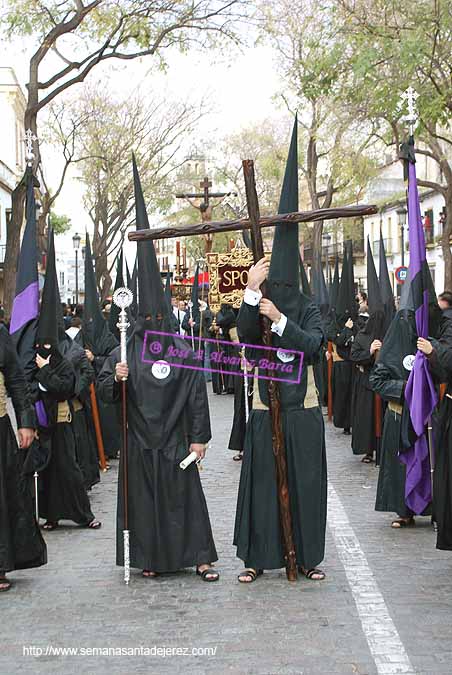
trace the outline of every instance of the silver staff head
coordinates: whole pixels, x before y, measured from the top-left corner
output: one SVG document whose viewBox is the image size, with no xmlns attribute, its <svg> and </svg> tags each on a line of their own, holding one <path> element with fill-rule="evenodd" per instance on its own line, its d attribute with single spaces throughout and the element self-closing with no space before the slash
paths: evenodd
<svg viewBox="0 0 452 675">
<path fill-rule="evenodd" d="M 132 304 L 133 300 L 133 294 L 131 290 L 125 287 L 121 287 L 116 290 L 113 295 L 113 303 L 122 310 L 124 310 Z"/>
</svg>

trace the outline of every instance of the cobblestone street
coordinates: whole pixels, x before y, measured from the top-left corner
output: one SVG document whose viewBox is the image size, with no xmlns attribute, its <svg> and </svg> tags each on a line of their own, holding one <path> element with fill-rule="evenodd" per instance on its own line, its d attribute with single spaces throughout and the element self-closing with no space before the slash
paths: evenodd
<svg viewBox="0 0 452 675">
<path fill-rule="evenodd" d="M 219 557 L 220 583 L 204 584 L 192 569 L 146 581 L 135 569 L 128 589 L 122 582 L 122 570 L 115 566 L 115 524 L 117 461 L 91 493 L 93 512 L 104 524 L 96 533 L 68 525 L 46 535 L 50 564 L 40 569 L 10 574 L 15 588 L 0 597 L 1 615 L 0 673 L 117 674 L 141 673 L 326 674 L 416 673 L 426 675 L 452 672 L 452 555 L 435 550 L 435 535 L 428 519 L 418 519 L 416 528 L 400 531 L 390 529 L 391 515 L 374 512 L 377 468 L 362 464 L 349 448 L 349 439 L 327 424 L 327 446 L 329 466 L 329 508 L 326 557 L 322 566 L 328 577 L 322 584 L 301 578 L 294 585 L 286 582 L 284 571 L 267 573 L 251 585 L 239 585 L 235 577 L 242 567 L 231 544 L 240 467 L 227 449 L 233 405 L 232 397 L 210 395 L 213 438 L 202 475 Z M 50 648 L 139 648 L 188 647 L 188 655 L 89 656 L 44 654 Z M 192 655 L 192 649 L 214 648 L 215 654 Z M 41 657 L 30 653 L 31 647 L 43 649 Z"/>
</svg>

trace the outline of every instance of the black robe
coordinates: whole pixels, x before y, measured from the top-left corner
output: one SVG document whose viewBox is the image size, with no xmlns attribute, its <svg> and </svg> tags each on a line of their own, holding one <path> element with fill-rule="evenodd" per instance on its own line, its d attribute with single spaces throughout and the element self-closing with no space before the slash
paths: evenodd
<svg viewBox="0 0 452 675">
<path fill-rule="evenodd" d="M 211 344 L 211 350 L 210 365 L 212 369 L 212 389 L 214 394 L 234 393 L 235 389 L 235 376 L 230 372 L 236 372 L 237 368 L 217 360 L 217 354 L 221 354 L 221 359 L 232 356 L 237 357 L 240 351 L 234 347 L 230 331 L 236 324 L 236 315 L 230 305 L 222 305 L 222 307 L 216 316 L 216 324 L 221 330 L 216 344 Z M 223 344 L 227 342 L 230 344 Z"/>
<path fill-rule="evenodd" d="M 35 400 L 42 399 L 47 413 L 48 426 L 39 426 L 39 442 L 50 449 L 50 462 L 41 474 L 40 487 L 40 515 L 52 523 L 64 519 L 73 521 L 81 525 L 87 525 L 94 519 L 85 487 L 83 475 L 76 456 L 76 446 L 71 413 L 67 422 L 57 422 L 58 410 L 58 403 L 70 400 L 75 394 L 75 375 L 71 365 L 67 359 L 57 355 L 51 357 L 50 364 L 38 369 L 32 384 Z"/>
<path fill-rule="evenodd" d="M 435 451 L 435 462 L 433 496 L 433 516 L 437 526 L 437 549 L 452 550 L 452 319 L 448 319 L 447 330 L 449 337 L 448 344 L 436 345 L 435 353 L 431 358 L 429 362 L 442 371 L 437 373 L 442 382 L 447 384 L 445 394 L 439 408 L 438 415 L 434 421 Z"/>
<path fill-rule="evenodd" d="M 385 415 L 383 429 L 381 449 L 381 459 L 376 498 L 375 511 L 394 512 L 403 517 L 413 516 L 412 511 L 405 505 L 405 490 L 406 466 L 399 460 L 399 453 L 402 448 L 402 424 L 405 429 L 405 416 L 409 415 L 404 398 L 405 386 L 409 373 L 398 364 L 397 345 L 394 349 L 394 364 L 378 361 L 370 376 L 370 383 L 374 391 L 378 393 L 383 399 L 389 402 Z M 429 338 L 438 352 L 442 350 L 452 341 L 452 325 L 450 321 L 445 321 L 441 327 L 436 339 Z M 439 386 L 444 376 L 444 372 L 439 360 L 432 357 L 429 361 L 430 371 L 435 383 Z M 411 345 L 406 343 L 403 350 L 405 354 L 416 354 L 416 336 L 412 328 Z M 393 404 L 397 404 L 401 407 L 401 411 L 395 411 Z M 430 505 L 422 515 L 428 515 L 431 511 Z"/>
<path fill-rule="evenodd" d="M 334 360 L 333 365 L 332 385 L 333 401 L 333 423 L 336 428 L 350 429 L 352 421 L 352 400 L 354 368 L 350 358 L 351 347 L 356 331 L 355 326 L 351 329 L 345 327 L 341 328 L 337 328 L 334 334 L 331 338 L 335 345 L 337 354 L 342 360 Z"/>
<path fill-rule="evenodd" d="M 206 385 L 202 371 L 170 365 L 170 373 L 164 380 L 153 377 L 151 363 L 143 363 L 143 338 L 136 332 L 128 341 L 127 354 L 129 369 L 127 386 L 128 426 L 128 464 L 130 552 L 130 566 L 157 572 L 173 572 L 185 567 L 214 562 L 217 558 L 207 507 L 196 464 L 192 464 L 183 472 L 178 463 L 187 456 L 190 443 L 207 443 L 211 437 Z M 106 402 L 118 402 L 121 388 L 114 380 L 115 368 L 120 359 L 120 350 L 116 348 L 106 361 L 97 383 L 99 395 Z M 116 559 L 118 567 L 124 565 L 123 552 L 124 505 L 123 498 L 123 468 L 121 462 L 118 482 L 117 537 Z M 187 358 L 180 359 L 169 356 L 165 359 L 169 364 L 199 365 L 191 351 Z M 184 352 L 188 348 L 187 341 L 173 337 L 171 342 Z M 165 348 L 160 355 L 162 359 L 166 353 Z"/>
<path fill-rule="evenodd" d="M 0 573 L 43 566 L 47 561 L 47 549 L 36 520 L 33 481 L 32 475 L 24 473 L 24 464 L 29 450 L 20 450 L 8 414 L 0 418 Z M 8 333 L 4 328 L 0 328 L 0 370 L 4 377 L 6 388 L 14 406 L 18 428 L 36 428 L 36 418 L 25 376 L 19 364 L 15 350 Z"/>
<path fill-rule="evenodd" d="M 99 400 L 98 405 L 99 414 L 104 450 L 106 458 L 111 459 L 117 458 L 120 445 L 120 425 L 118 407 L 112 404 L 108 404 L 103 401 Z M 94 354 L 94 359 L 91 364 L 95 372 L 96 378 L 101 371 L 107 357 L 117 346 L 117 340 L 106 328 L 103 333 L 98 339 L 94 340 L 89 334 L 82 331 L 76 336 L 75 340 L 83 347 L 88 349 Z M 92 433 L 94 433 L 94 425 L 92 421 L 92 413 L 90 401 L 86 400 L 85 403 L 90 412 L 90 420 Z"/>
<path fill-rule="evenodd" d="M 273 346 L 305 352 L 300 384 L 279 382 L 281 414 L 288 468 L 288 482 L 297 564 L 309 568 L 315 567 L 324 557 L 327 498 L 327 474 L 323 415 L 313 385 L 309 386 L 310 400 L 305 402 L 309 382 L 313 381 L 313 363 L 317 360 L 324 339 L 319 311 L 309 299 L 303 297 L 297 324 L 289 318 L 282 337 L 273 334 Z M 267 409 L 259 409 L 254 391 L 252 411 L 247 425 L 234 531 L 234 544 L 237 548 L 237 556 L 243 560 L 246 566 L 265 569 L 277 569 L 285 566 L 280 524 L 270 415 Z M 244 343 L 261 344 L 258 307 L 243 303 L 238 318 L 239 336 Z M 268 405 L 267 381 L 259 379 L 255 381 L 262 404 Z M 298 372 L 299 356 L 292 361 L 294 372 Z"/>
<path fill-rule="evenodd" d="M 95 373 L 82 347 L 67 336 L 59 345 L 60 352 L 70 361 L 75 373 L 75 398 L 71 402 L 71 408 L 73 416 L 72 422 L 76 445 L 76 457 L 84 478 L 85 489 L 90 489 L 100 481 L 99 465 L 97 447 L 91 416 L 90 401 L 90 384 L 94 382 Z M 74 410 L 80 405 L 81 409 Z"/>
<path fill-rule="evenodd" d="M 234 377 L 234 406 L 233 421 L 228 446 L 229 449 L 235 451 L 243 451 L 246 431 L 246 415 L 245 400 L 244 379 L 243 375 L 238 375 Z M 248 393 L 249 409 L 251 409 L 252 401 L 252 392 L 250 396 L 252 382 L 252 378 L 248 378 Z"/>
<path fill-rule="evenodd" d="M 351 407 L 352 411 L 352 437 L 351 442 L 352 450 L 355 455 L 373 454 L 376 449 L 374 393 L 369 382 L 369 375 L 374 363 L 374 358 L 370 353 L 370 347 L 372 340 L 372 336 L 361 332 L 356 336 L 351 348 L 350 357 L 354 367 L 352 401 Z"/>
</svg>

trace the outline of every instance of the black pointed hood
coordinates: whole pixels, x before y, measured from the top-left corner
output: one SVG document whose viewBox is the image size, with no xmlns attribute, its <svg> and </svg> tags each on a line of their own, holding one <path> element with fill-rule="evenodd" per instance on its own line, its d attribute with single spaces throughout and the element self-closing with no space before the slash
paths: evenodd
<svg viewBox="0 0 452 675">
<path fill-rule="evenodd" d="M 285 223 L 276 226 L 274 235 L 268 281 L 268 294 L 278 309 L 291 319 L 297 320 L 304 297 L 299 291 L 300 283 L 300 263 L 298 233 L 298 225 Z M 282 214 L 298 211 L 298 169 L 297 146 L 297 116 L 293 128 L 283 183 L 278 212 Z"/>
<path fill-rule="evenodd" d="M 85 263 L 84 267 L 85 275 L 85 298 L 84 309 L 82 319 L 82 329 L 84 346 L 91 350 L 96 356 L 107 355 L 118 345 L 117 340 L 111 332 L 100 308 L 89 236 L 86 232 L 85 259 Z"/>
<path fill-rule="evenodd" d="M 57 280 L 53 229 L 50 230 L 45 279 L 43 288 L 36 340 L 39 345 L 49 344 L 55 347 L 58 345 L 59 338 L 58 323 L 58 311 L 61 311 L 61 304 Z"/>
<path fill-rule="evenodd" d="M 353 277 L 353 269 L 352 252 L 348 241 L 344 248 L 344 257 L 341 277 L 336 305 L 336 315 L 337 319 L 340 324 L 345 324 L 348 318 L 356 318 L 357 312 L 357 304 L 355 299 Z"/>
<path fill-rule="evenodd" d="M 171 297 L 172 299 L 171 292 L 171 274 L 169 270 L 167 272 L 165 287 L 165 296 L 169 306 L 171 309 Z"/>
<path fill-rule="evenodd" d="M 394 295 L 389 274 L 385 249 L 384 242 L 381 230 L 380 231 L 379 256 L 379 278 L 382 301 L 384 306 L 385 316 L 385 330 L 387 330 L 396 312 Z"/>
<path fill-rule="evenodd" d="M 365 327 L 361 332 L 367 339 L 368 343 L 362 342 L 362 345 L 366 344 L 366 347 L 370 349 L 371 342 L 375 339 L 383 340 L 386 331 L 384 307 L 381 297 L 381 292 L 369 239 L 368 237 L 367 244 L 367 284 L 368 304 L 369 318 Z"/>
<path fill-rule="evenodd" d="M 166 302 L 159 268 L 154 246 L 151 240 L 137 242 L 138 276 L 138 314 L 142 317 L 150 316 L 155 318 L 157 315 L 169 317 L 168 307 Z M 135 159 L 133 156 L 133 170 L 137 229 L 149 229 L 149 223 L 143 195 L 141 183 Z"/>
<path fill-rule="evenodd" d="M 378 279 L 373 256 L 369 239 L 368 236 L 367 243 L 367 284 L 368 306 L 370 315 L 377 311 L 383 311 L 383 301 L 382 301 L 380 284 Z"/>
<path fill-rule="evenodd" d="M 119 331 L 117 327 L 117 324 L 119 320 L 120 308 L 112 302 L 108 322 L 111 333 L 119 340 Z M 115 282 L 114 291 L 125 286 L 123 274 L 123 249 L 121 248 L 117 259 L 116 278 Z"/>
<path fill-rule="evenodd" d="M 300 253 L 299 258 L 300 280 L 300 289 L 303 294 L 312 299 L 312 293 L 311 289 L 304 264 Z"/>
<path fill-rule="evenodd" d="M 191 310 L 191 315 L 193 319 L 196 323 L 199 323 L 200 314 L 199 303 L 199 265 L 197 264 L 194 276 L 193 286 L 191 292 L 191 301 L 192 305 Z"/>
<path fill-rule="evenodd" d="M 137 259 L 135 258 L 132 274 L 130 274 L 129 268 L 126 260 L 127 287 L 131 290 L 133 295 L 133 299 L 132 303 L 129 308 L 129 314 L 132 320 L 135 321 L 137 316 L 138 310 L 138 276 Z"/>
<path fill-rule="evenodd" d="M 340 278 L 339 269 L 339 259 L 336 254 L 334 272 L 332 282 L 329 290 L 330 304 L 331 309 L 335 309 L 337 302 L 339 291 Z"/>
<path fill-rule="evenodd" d="M 322 317 L 326 317 L 328 314 L 330 306 L 328 292 L 323 272 L 320 252 L 317 251 L 314 255 L 313 264 L 311 271 L 311 277 L 313 293 L 313 297 L 315 304 L 319 307 Z"/>
</svg>

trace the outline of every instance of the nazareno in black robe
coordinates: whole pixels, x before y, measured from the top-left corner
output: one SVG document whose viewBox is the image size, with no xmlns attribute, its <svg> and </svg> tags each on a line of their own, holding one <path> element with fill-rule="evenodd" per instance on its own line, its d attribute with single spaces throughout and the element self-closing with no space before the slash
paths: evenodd
<svg viewBox="0 0 452 675">
<path fill-rule="evenodd" d="M 76 457 L 83 475 L 85 487 L 89 490 L 100 481 L 99 463 L 96 440 L 91 419 L 90 400 L 90 384 L 94 381 L 95 373 L 82 347 L 67 336 L 59 345 L 60 352 L 70 361 L 75 373 L 75 397 L 70 401 L 73 418 L 72 422 L 76 446 Z"/>
<path fill-rule="evenodd" d="M 310 570 L 322 561 L 324 553 L 327 501 L 327 472 L 323 417 L 315 385 L 313 365 L 318 358 L 324 338 L 319 310 L 307 297 L 300 296 L 296 321 L 289 318 L 282 337 L 272 334 L 272 347 L 305 352 L 300 384 L 279 383 L 281 413 L 288 470 L 288 483 L 297 563 Z M 246 567 L 266 569 L 278 569 L 285 566 L 279 515 L 279 507 L 270 415 L 268 410 L 257 409 L 256 394 L 254 390 L 253 406 L 247 426 L 237 505 L 234 535 L 234 544 L 237 548 L 237 556 L 245 562 Z M 261 344 L 258 306 L 251 306 L 244 302 L 239 312 L 238 328 L 241 341 L 256 345 Z M 267 381 L 260 379 L 255 381 L 262 404 L 268 405 Z M 294 375 L 298 374 L 299 356 L 292 361 Z M 248 359 L 257 355 L 249 353 Z"/>
<path fill-rule="evenodd" d="M 190 367 L 199 365 L 185 340 L 173 336 L 164 343 L 158 359 L 164 358 L 170 365 L 169 374 L 161 380 L 154 376 L 152 363 L 143 361 L 143 352 L 145 328 L 152 330 L 152 324 L 139 317 L 127 345 L 127 357 L 129 368 L 127 385 L 128 427 L 128 462 L 130 553 L 130 563 L 132 567 L 161 572 L 173 572 L 183 568 L 216 561 L 217 557 L 206 503 L 197 466 L 193 463 L 183 472 L 178 463 L 187 456 L 190 443 L 207 443 L 211 436 L 206 384 L 203 373 Z M 120 386 L 114 380 L 115 368 L 120 359 L 119 347 L 107 359 L 97 381 L 98 396 L 108 402 L 118 402 L 120 398 Z M 121 462 L 118 483 L 117 536 L 117 566 L 123 566 L 123 531 L 124 527 L 123 468 Z M 167 348 L 171 345 L 189 354 L 185 358 L 167 356 Z M 155 360 L 155 355 L 150 351 L 145 351 L 145 360 Z M 173 364 L 188 366 L 183 369 Z"/>
<path fill-rule="evenodd" d="M 403 451 L 402 442 L 402 430 L 406 425 L 404 421 L 409 412 L 406 407 L 404 397 L 405 386 L 410 373 L 403 364 L 404 356 L 415 355 L 417 338 L 414 313 L 410 310 L 401 310 L 396 314 L 385 338 L 379 360 L 370 375 L 369 381 L 374 391 L 389 403 L 385 414 L 382 437 L 381 460 L 377 488 L 375 511 L 396 512 L 401 518 L 414 515 L 405 503 L 405 486 L 406 468 L 399 458 L 399 451 Z M 452 339 L 451 324 L 445 319 L 435 332 L 436 338 L 429 337 L 437 350 L 442 350 Z M 439 359 L 429 359 L 429 367 L 435 384 L 440 385 L 444 375 Z M 399 404 L 401 411 L 396 411 L 392 404 Z M 431 510 L 430 505 L 422 515 L 428 515 Z"/>
<path fill-rule="evenodd" d="M 225 393 L 230 394 L 235 392 L 235 376 L 230 372 L 236 372 L 238 368 L 216 362 L 212 353 L 218 352 L 226 357 L 234 356 L 238 356 L 238 350 L 234 346 L 231 335 L 231 330 L 236 326 L 236 315 L 233 309 L 230 305 L 224 303 L 216 316 L 216 324 L 221 330 L 219 337 L 220 342 L 211 344 L 211 353 L 210 364 L 212 371 L 212 389 L 214 394 L 221 394 Z M 231 344 L 223 344 L 227 342 Z"/>
<path fill-rule="evenodd" d="M 40 477 L 40 515 L 50 522 L 56 522 L 60 520 L 71 520 L 81 525 L 87 525 L 94 520 L 86 490 L 83 475 L 77 460 L 74 432 L 70 414 L 68 421 L 58 422 L 58 403 L 68 401 L 75 395 L 75 374 L 70 363 L 55 350 L 50 359 L 50 363 L 37 371 L 31 384 L 34 397 L 43 401 L 47 414 L 48 426 L 39 426 L 39 442 L 50 450 L 50 461 Z"/>
<path fill-rule="evenodd" d="M 447 384 L 445 394 L 441 403 L 434 423 L 435 447 L 435 462 L 433 496 L 433 518 L 437 525 L 437 548 L 443 550 L 452 550 L 452 318 L 446 318 L 447 322 L 444 333 L 448 338 L 447 343 L 435 345 L 435 352 L 429 361 L 434 367 L 439 367 L 442 372 L 438 373 L 440 379 Z"/>
<path fill-rule="evenodd" d="M 117 406 L 112 404 L 108 404 L 101 400 L 97 400 L 98 405 L 103 444 L 106 458 L 111 459 L 117 458 L 120 445 L 120 427 L 119 414 Z M 93 338 L 88 331 L 83 330 L 77 335 L 75 339 L 79 344 L 93 353 L 94 359 L 91 364 L 94 369 L 96 378 L 101 371 L 107 357 L 117 346 L 117 339 L 109 332 L 106 323 L 102 334 L 99 338 Z M 91 428 L 91 433 L 95 435 L 94 426 L 90 401 L 86 398 L 85 403 L 90 415 L 89 419 Z"/>
<path fill-rule="evenodd" d="M 8 414 L 0 418 L 0 572 L 9 572 L 15 570 L 34 568 L 47 564 L 47 549 L 35 517 L 35 509 L 33 479 L 31 475 L 24 472 L 24 464 L 29 451 L 19 449 Z M 12 400 L 18 428 L 36 428 L 36 418 L 27 382 L 18 361 L 14 347 L 5 328 L 0 327 L 0 371 L 3 375 L 6 389 Z"/>
<path fill-rule="evenodd" d="M 353 365 L 350 359 L 350 353 L 351 347 L 356 331 L 355 326 L 351 329 L 344 327 L 341 328 L 337 323 L 328 338 L 334 343 L 337 354 L 341 360 L 333 360 L 332 390 L 333 396 L 333 423 L 336 428 L 348 429 L 351 427 L 352 415 L 353 369 Z"/>
<path fill-rule="evenodd" d="M 374 363 L 374 357 L 370 353 L 370 346 L 373 340 L 373 336 L 360 330 L 356 336 L 350 351 L 350 359 L 354 367 L 352 401 L 352 419 L 351 423 L 352 431 L 351 447 L 354 455 L 373 454 L 376 449 L 374 393 L 369 383 L 369 375 Z"/>
</svg>

